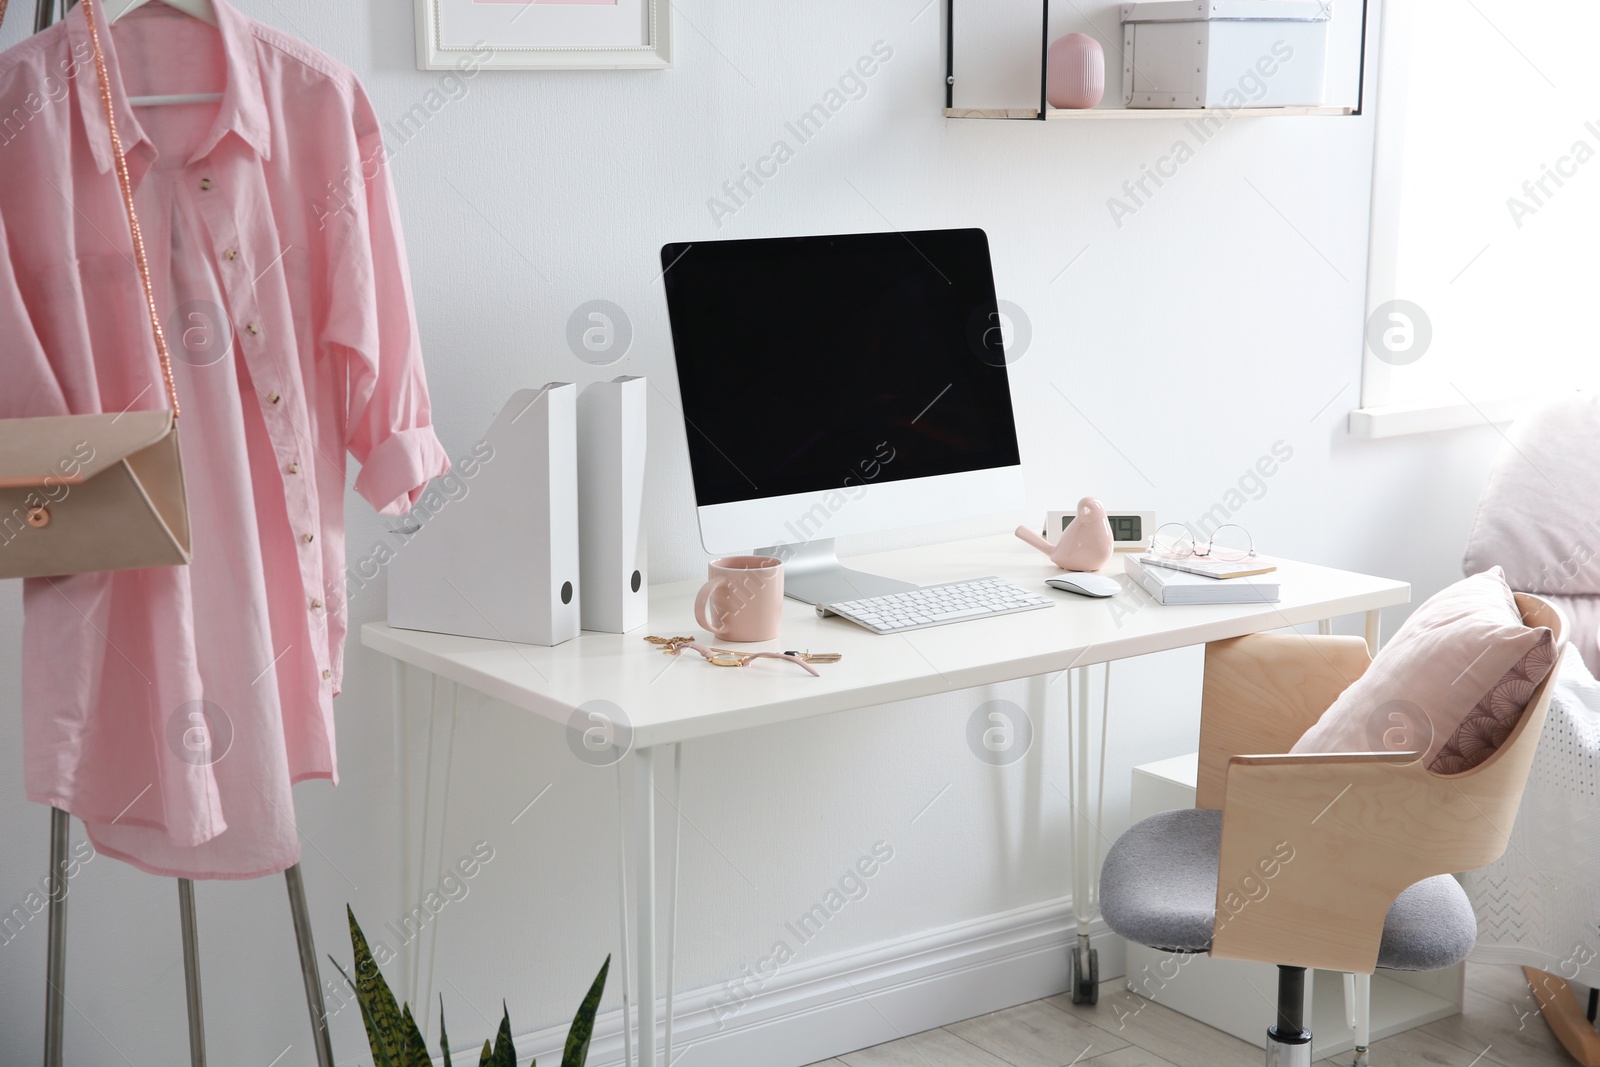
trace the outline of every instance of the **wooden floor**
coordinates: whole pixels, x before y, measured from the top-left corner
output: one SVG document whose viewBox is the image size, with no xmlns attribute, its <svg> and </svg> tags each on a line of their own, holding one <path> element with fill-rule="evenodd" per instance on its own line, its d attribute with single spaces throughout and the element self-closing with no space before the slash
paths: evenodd
<svg viewBox="0 0 1600 1067">
<path fill-rule="evenodd" d="M 1128 995 L 1120 978 L 1103 983 L 1096 1007 L 1073 1005 L 1066 994 L 960 1022 L 840 1056 L 813 1067 L 1125 1067 L 1258 1067 L 1264 1059 L 1262 1050 L 1149 1001 L 1120 1026 L 1117 1009 Z M 1517 967 L 1468 965 L 1465 1012 L 1376 1043 L 1369 1054 L 1374 1067 L 1573 1067 L 1570 1059 L 1535 1012 L 1536 1007 Z M 1320 1061 L 1317 1067 L 1339 1067 L 1350 1063 L 1350 1054 Z"/>
</svg>

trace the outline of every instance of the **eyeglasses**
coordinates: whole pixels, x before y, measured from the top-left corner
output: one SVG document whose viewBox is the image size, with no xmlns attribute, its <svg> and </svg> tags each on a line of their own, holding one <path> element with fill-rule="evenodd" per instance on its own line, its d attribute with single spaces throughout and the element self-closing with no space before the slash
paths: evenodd
<svg viewBox="0 0 1600 1067">
<path fill-rule="evenodd" d="M 1173 522 L 1162 525 L 1152 536 L 1150 553 L 1154 555 L 1171 559 L 1195 558 L 1230 562 L 1253 558 L 1256 554 L 1253 538 L 1241 525 L 1230 523 L 1218 527 L 1204 546 L 1198 546 L 1185 524 Z M 1230 529 L 1237 532 L 1224 536 L 1223 531 Z"/>
<path fill-rule="evenodd" d="M 737 651 L 705 646 L 688 638 L 679 637 L 671 638 L 645 637 L 647 641 L 662 647 L 663 654 L 678 655 L 684 650 L 691 650 L 701 655 L 712 665 L 723 667 L 747 667 L 754 659 L 769 658 L 793 662 L 813 676 L 821 675 L 798 653 L 756 652 Z"/>
</svg>

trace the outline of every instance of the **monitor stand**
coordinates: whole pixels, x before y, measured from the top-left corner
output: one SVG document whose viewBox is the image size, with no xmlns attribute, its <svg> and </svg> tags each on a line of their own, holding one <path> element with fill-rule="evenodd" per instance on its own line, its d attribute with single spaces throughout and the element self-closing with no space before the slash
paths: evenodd
<svg viewBox="0 0 1600 1067">
<path fill-rule="evenodd" d="M 833 539 L 823 539 L 759 550 L 757 554 L 773 556 L 785 561 L 784 587 L 786 596 L 812 605 L 823 605 L 914 590 L 920 587 L 912 583 L 845 568 L 837 557 Z"/>
</svg>

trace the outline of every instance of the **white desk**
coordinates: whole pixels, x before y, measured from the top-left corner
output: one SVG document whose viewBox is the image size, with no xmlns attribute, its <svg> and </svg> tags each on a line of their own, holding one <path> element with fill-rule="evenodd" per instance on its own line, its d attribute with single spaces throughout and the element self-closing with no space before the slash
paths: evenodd
<svg viewBox="0 0 1600 1067">
<path fill-rule="evenodd" d="M 618 765 L 619 810 L 633 812 L 634 876 L 628 879 L 625 845 L 618 847 L 622 897 L 624 1012 L 628 1012 L 629 970 L 637 969 L 637 1063 L 654 1067 L 657 1047 L 657 933 L 655 806 L 658 748 L 670 746 L 676 772 L 680 743 L 727 732 L 1071 669 L 1079 680 L 1071 787 L 1079 818 L 1090 820 L 1088 666 L 1253 633 L 1365 612 L 1367 640 L 1376 649 L 1379 610 L 1410 600 L 1406 582 L 1290 562 L 1279 567 L 1282 598 L 1277 604 L 1166 607 L 1157 604 L 1127 578 L 1122 595 L 1102 601 L 1053 591 L 1054 607 L 882 637 L 837 618 L 819 619 L 809 605 L 787 601 L 780 640 L 744 648 L 841 652 L 841 663 L 819 665 L 816 679 L 791 664 L 763 660 L 743 669 L 714 668 L 696 656 L 666 657 L 641 638 L 697 633 L 691 606 L 699 581 L 651 586 L 649 625 L 624 635 L 588 633 L 553 649 L 368 625 L 362 627 L 362 644 L 395 658 L 397 717 L 404 706 L 404 663 L 445 679 L 452 714 L 459 685 L 566 725 L 579 709 L 602 700 L 620 710 L 619 740 L 630 732 L 631 795 Z M 1006 534 L 864 557 L 852 562 L 861 569 L 926 585 L 996 574 L 1036 590 L 1056 571 L 1041 554 Z M 1095 918 L 1092 823 L 1071 833 L 1073 908 L 1081 933 Z M 670 1058 L 677 839 L 674 835 L 667 921 L 665 1044 Z M 419 989 L 420 958 L 412 976 L 414 1003 L 427 1005 L 433 997 Z M 632 881 L 636 922 L 627 930 L 627 886 Z M 676 813 L 677 773 L 673 774 L 671 802 Z M 1121 576 L 1120 556 L 1105 570 Z"/>
</svg>

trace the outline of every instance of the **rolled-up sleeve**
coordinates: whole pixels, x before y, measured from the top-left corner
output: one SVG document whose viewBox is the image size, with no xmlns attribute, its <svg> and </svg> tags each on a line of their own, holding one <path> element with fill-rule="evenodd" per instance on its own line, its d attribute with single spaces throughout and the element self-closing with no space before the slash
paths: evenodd
<svg viewBox="0 0 1600 1067">
<path fill-rule="evenodd" d="M 378 123 L 366 96 L 357 88 L 353 107 L 359 157 L 351 171 L 359 171 L 364 194 L 354 202 L 362 210 L 343 217 L 348 230 L 341 235 L 331 276 L 327 339 L 330 349 L 345 358 L 347 386 L 346 447 L 362 468 L 354 487 L 381 515 L 405 514 L 418 499 L 428 481 L 449 471 L 450 463 L 433 430 L 405 252 L 397 207 Z"/>
<path fill-rule="evenodd" d="M 449 471 L 449 462 L 431 427 L 395 430 L 385 437 L 367 454 L 355 484 L 357 491 L 383 515 L 404 515 L 418 499 L 429 480 Z"/>
</svg>

